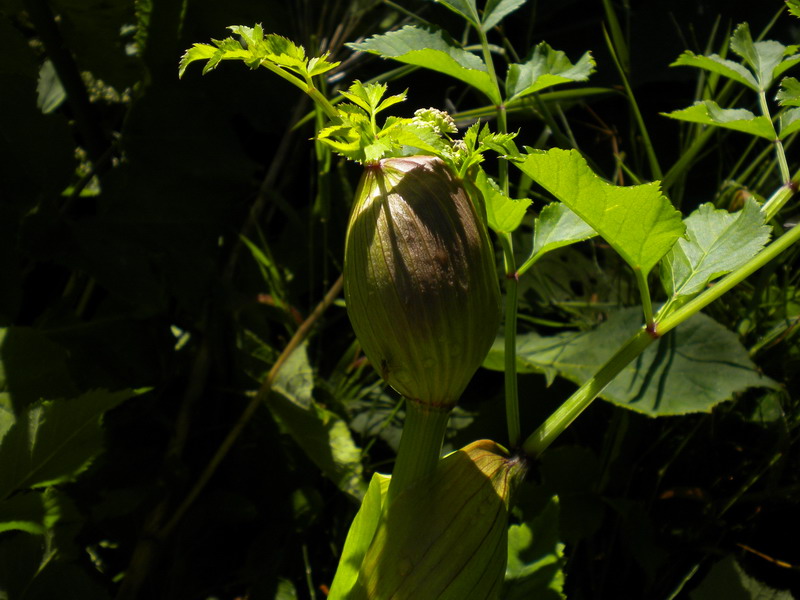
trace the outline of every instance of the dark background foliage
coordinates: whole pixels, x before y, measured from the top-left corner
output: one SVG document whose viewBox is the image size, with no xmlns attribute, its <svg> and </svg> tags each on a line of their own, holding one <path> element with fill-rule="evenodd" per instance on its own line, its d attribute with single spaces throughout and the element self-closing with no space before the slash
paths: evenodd
<svg viewBox="0 0 800 600">
<path fill-rule="evenodd" d="M 298 123 L 313 107 L 300 93 L 269 73 L 226 64 L 204 78 L 194 67 L 179 81 L 177 60 L 192 43 L 227 36 L 226 25 L 262 23 L 265 28 L 344 62 L 330 88 L 383 73 L 393 65 L 353 54 L 342 44 L 399 25 L 406 16 L 390 3 L 323 1 L 4 0 L 0 8 L 0 309 L 3 409 L 19 414 L 39 399 L 70 398 L 92 389 L 150 389 L 105 414 L 106 449 L 76 481 L 59 486 L 68 502 L 57 527 L 44 536 L 14 530 L 0 533 L 0 598 L 323 598 L 356 503 L 330 480 L 265 404 L 258 408 L 201 494 L 171 522 L 185 496 L 239 418 L 274 359 L 340 274 L 344 227 L 358 170 L 350 164 L 317 162 L 311 121 Z M 797 402 L 799 354 L 789 334 L 758 356 L 758 366 L 783 385 L 780 397 L 754 392 L 705 415 L 653 420 L 598 402 L 533 469 L 520 498 L 518 518 L 535 512 L 544 490 L 561 496 L 561 538 L 567 543 L 566 590 L 570 598 L 665 598 L 688 578 L 684 599 L 720 557 L 735 555 L 750 576 L 799 595 Z M 745 19 L 759 33 L 782 4 L 703 0 L 614 2 L 629 42 L 631 81 L 662 161 L 672 163 L 680 154 L 676 123 L 656 115 L 691 104 L 697 74 L 667 67 L 685 48 L 704 52 L 717 22 L 711 49 L 719 49 L 732 27 Z M 389 468 L 398 429 L 390 414 L 394 401 L 359 359 L 343 307 L 335 302 L 318 324 L 306 350 L 317 376 L 315 399 L 352 425 L 366 473 Z M 522 52 L 543 39 L 573 59 L 592 49 L 599 66 L 589 85 L 618 89 L 620 80 L 603 38 L 605 15 L 601 1 L 532 2 L 506 21 L 502 32 Z M 625 97 L 611 93 L 566 107 L 575 137 L 604 175 L 613 176 L 616 151 L 625 154 L 636 172 L 648 172 Z M 798 317 L 791 256 L 710 311 L 752 345 L 780 318 Z M 468 391 L 451 446 L 487 435 L 503 441 L 501 377 L 482 371 Z M 736 136 L 721 136 L 690 172 L 678 198 L 684 210 L 721 197 L 722 180 L 745 146 Z M 411 88 L 405 112 L 425 106 L 462 110 L 480 103 L 455 83 L 434 74 L 417 72 L 389 84 L 392 92 Z M 561 380 L 546 388 L 540 375 L 521 379 L 524 429 L 529 430 L 574 388 Z M 430 2 L 404 1 L 400 5 L 459 34 L 463 28 L 452 13 Z M 521 143 L 533 143 L 543 127 L 533 111 L 513 116 L 510 129 L 523 128 Z M 769 35 L 785 43 L 798 42 L 798 23 L 783 15 Z M 525 308 L 565 316 L 532 290 Z M 242 236 L 266 253 L 261 268 Z M 52 561 L 40 568 L 43 547 L 59 549 Z M 776 317 L 768 305 L 778 295 L 786 310 Z M 610 274 L 616 268 L 600 247 L 601 262 Z M 760 191 L 767 193 L 778 184 L 771 178 Z"/>
</svg>

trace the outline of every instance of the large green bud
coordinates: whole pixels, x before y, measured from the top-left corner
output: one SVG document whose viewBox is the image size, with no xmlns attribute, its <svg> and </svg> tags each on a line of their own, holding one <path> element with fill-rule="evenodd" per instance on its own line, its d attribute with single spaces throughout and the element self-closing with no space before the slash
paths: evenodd
<svg viewBox="0 0 800 600">
<path fill-rule="evenodd" d="M 348 314 L 364 352 L 381 376 L 404 397 L 435 407 L 449 408 L 454 405 L 488 352 L 499 326 L 499 291 L 493 252 L 486 232 L 461 182 L 440 159 L 427 156 L 383 159 L 367 166 L 359 185 L 348 228 L 344 268 L 345 294 Z"/>
</svg>

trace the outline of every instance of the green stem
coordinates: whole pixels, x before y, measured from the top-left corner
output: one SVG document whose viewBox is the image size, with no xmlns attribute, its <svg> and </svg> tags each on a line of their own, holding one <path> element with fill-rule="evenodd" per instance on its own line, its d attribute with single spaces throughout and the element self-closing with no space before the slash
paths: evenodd
<svg viewBox="0 0 800 600">
<path fill-rule="evenodd" d="M 635 335 L 631 337 L 597 373 L 585 383 L 569 398 L 541 425 L 526 440 L 523 445 L 524 452 L 531 458 L 536 458 L 582 413 L 613 379 L 633 360 L 640 354 L 656 339 L 644 329 L 640 329 Z"/>
<path fill-rule="evenodd" d="M 434 471 L 440 458 L 443 440 L 450 411 L 436 407 L 431 407 L 420 402 L 406 399 L 406 416 L 401 439 L 388 493 L 388 502 L 392 501 L 402 491 Z"/>
<path fill-rule="evenodd" d="M 261 65 L 298 88 L 310 96 L 315 103 L 322 108 L 329 117 L 334 118 L 338 116 L 338 111 L 324 95 L 310 82 L 305 81 L 289 73 L 285 70 L 267 61 L 262 61 Z"/>
<path fill-rule="evenodd" d="M 513 448 L 518 446 L 521 440 L 521 431 L 518 396 L 516 360 L 517 305 L 518 301 L 518 277 L 515 267 L 511 234 L 499 234 L 499 240 L 503 250 L 506 276 L 505 285 L 504 354 L 504 376 L 506 419 L 510 446 Z"/>
<path fill-rule="evenodd" d="M 653 322 L 653 314 L 652 305 L 647 278 L 647 274 L 640 269 L 634 269 L 636 279 L 640 294 L 646 326 L 648 329 L 652 328 Z"/>
<path fill-rule="evenodd" d="M 772 126 L 775 135 L 774 142 L 777 160 L 783 183 L 789 182 L 791 178 L 789 171 L 788 163 L 785 154 L 784 148 L 772 121 L 766 97 L 765 90 L 759 91 L 759 102 L 762 114 L 767 118 Z"/>
<path fill-rule="evenodd" d="M 771 220 L 790 199 L 796 192 L 800 183 L 800 171 L 799 169 L 788 183 L 777 190 L 762 207 L 762 211 L 765 215 L 767 221 Z"/>
</svg>

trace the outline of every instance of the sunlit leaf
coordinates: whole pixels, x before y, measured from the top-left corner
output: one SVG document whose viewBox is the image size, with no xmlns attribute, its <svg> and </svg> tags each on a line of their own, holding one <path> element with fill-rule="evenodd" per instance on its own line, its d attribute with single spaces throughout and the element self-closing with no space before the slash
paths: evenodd
<svg viewBox="0 0 800 600">
<path fill-rule="evenodd" d="M 786 0 L 787 8 L 790 13 L 791 14 L 797 17 L 800 17 L 800 0 Z"/>
<path fill-rule="evenodd" d="M 481 192 L 484 199 L 489 227 L 496 232 L 508 233 L 512 232 L 519 227 L 526 212 L 531 203 L 530 199 L 512 199 L 502 193 L 498 185 L 481 169 L 478 173 L 475 183 Z"/>
<path fill-rule="evenodd" d="M 522 64 L 510 64 L 506 81 L 506 94 L 509 100 L 513 100 L 542 90 L 560 84 L 578 81 L 586 81 L 594 69 L 595 63 L 590 53 L 585 53 L 575 64 L 571 63 L 564 52 L 554 50 L 547 44 L 543 42 L 535 47 L 530 57 Z"/>
<path fill-rule="evenodd" d="M 628 187 L 616 186 L 603 180 L 593 172 L 581 155 L 575 150 L 552 149 L 548 151 L 532 151 L 522 160 L 518 159 L 511 161 L 534 181 L 543 187 L 566 205 L 608 242 L 632 268 L 648 273 L 683 233 L 684 229 L 680 214 L 663 195 L 657 182 Z"/>
<path fill-rule="evenodd" d="M 459 46 L 444 32 L 438 29 L 407 26 L 399 30 L 371 37 L 363 42 L 347 45 L 353 49 L 378 55 L 384 58 L 390 58 L 400 62 L 430 69 L 451 76 L 464 82 L 482 92 L 493 102 L 497 103 L 501 101 L 492 79 L 488 73 L 485 64 L 479 57 L 464 50 Z"/>
<path fill-rule="evenodd" d="M 686 51 L 669 66 L 692 66 L 704 69 L 717 74 L 727 77 L 744 85 L 757 92 L 759 88 L 758 83 L 751 72 L 744 66 L 734 61 L 723 58 L 716 54 L 712 54 L 707 56 L 697 55 L 690 51 Z"/>
<path fill-rule="evenodd" d="M 541 255 L 554 249 L 582 241 L 598 235 L 595 231 L 566 205 L 559 202 L 555 202 L 544 207 L 534 222 L 534 235 L 531 256 Z"/>
<path fill-rule="evenodd" d="M 468 21 L 470 23 L 476 27 L 480 27 L 480 20 L 475 0 L 435 0 L 436 2 L 445 6 Z"/>
<path fill-rule="evenodd" d="M 751 199 L 746 202 L 742 210 L 732 213 L 722 209 L 716 209 L 709 203 L 702 205 L 685 219 L 686 233 L 667 254 L 661 264 L 661 279 L 668 294 L 672 297 L 693 295 L 703 290 L 708 282 L 739 267 L 760 251 L 769 239 L 770 229 L 766 224 L 758 203 Z"/>
<path fill-rule="evenodd" d="M 793 108 L 781 114 L 779 120 L 779 135 L 780 139 L 783 139 L 796 131 L 800 130 L 800 108 Z"/>
<path fill-rule="evenodd" d="M 793 77 L 787 77 L 782 82 L 779 90 L 776 96 L 776 100 L 783 106 L 800 106 L 800 81 Z"/>
<path fill-rule="evenodd" d="M 716 405 L 751 387 L 775 387 L 775 382 L 759 373 L 736 335 L 703 313 L 698 313 L 684 324 L 670 332 L 648 347 L 642 355 L 626 367 L 602 392 L 601 398 L 626 408 L 652 416 L 676 415 L 697 412 L 708 412 Z M 519 372 L 555 373 L 577 384 L 582 384 L 595 374 L 611 357 L 642 325 L 641 308 L 635 307 L 613 313 L 608 320 L 590 332 L 564 333 L 549 338 L 530 333 L 519 335 L 517 361 Z M 499 339 L 491 349 L 483 366 L 496 370 L 503 370 L 503 340 Z"/>
<path fill-rule="evenodd" d="M 0 446 L 0 499 L 6 498 L 15 491 L 35 487 L 49 485 L 71 480 L 85 469 L 102 449 L 103 441 L 102 418 L 103 414 L 136 394 L 133 390 L 110 392 L 100 390 L 89 392 L 71 400 L 45 400 L 34 403 L 18 416 L 16 422 L 5 435 Z"/>
<path fill-rule="evenodd" d="M 690 107 L 668 113 L 661 113 L 670 118 L 726 128 L 773 140 L 775 136 L 774 130 L 771 123 L 767 117 L 754 115 L 751 111 L 744 109 L 722 109 L 713 100 L 699 101 Z"/>
<path fill-rule="evenodd" d="M 789 47 L 772 40 L 753 42 L 747 22 L 743 23 L 736 28 L 731 38 L 731 49 L 742 57 L 754 72 L 759 90 L 764 91 L 768 89 L 776 78 L 789 68 L 800 62 L 800 55 L 793 55 L 799 47 L 795 45 Z"/>
</svg>

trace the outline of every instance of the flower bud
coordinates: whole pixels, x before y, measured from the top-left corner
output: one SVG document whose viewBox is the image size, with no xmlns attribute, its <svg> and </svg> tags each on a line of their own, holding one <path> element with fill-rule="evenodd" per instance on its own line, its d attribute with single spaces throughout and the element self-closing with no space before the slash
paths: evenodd
<svg viewBox="0 0 800 600">
<path fill-rule="evenodd" d="M 461 182 L 439 158 L 426 156 L 383 159 L 367 166 L 359 185 L 348 228 L 344 267 L 345 295 L 349 318 L 365 353 L 380 375 L 403 396 L 430 406 L 448 408 L 454 405 L 484 358 L 495 337 L 499 323 L 499 291 L 493 252 L 486 232 Z"/>
</svg>

